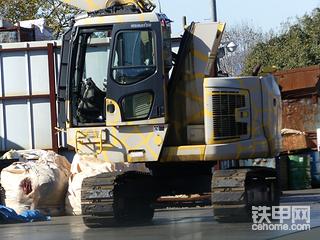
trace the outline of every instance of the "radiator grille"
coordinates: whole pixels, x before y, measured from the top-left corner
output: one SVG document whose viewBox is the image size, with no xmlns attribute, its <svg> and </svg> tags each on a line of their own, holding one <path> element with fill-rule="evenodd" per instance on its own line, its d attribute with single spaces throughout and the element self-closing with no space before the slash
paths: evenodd
<svg viewBox="0 0 320 240">
<path fill-rule="evenodd" d="M 247 135 L 248 129 L 248 123 L 242 122 L 236 122 L 236 109 L 246 107 L 246 99 L 245 95 L 242 95 L 237 92 L 230 92 L 212 91 L 212 102 L 213 124 L 213 136 L 214 140 L 220 140 L 229 139 L 240 138 L 241 135 Z"/>
</svg>

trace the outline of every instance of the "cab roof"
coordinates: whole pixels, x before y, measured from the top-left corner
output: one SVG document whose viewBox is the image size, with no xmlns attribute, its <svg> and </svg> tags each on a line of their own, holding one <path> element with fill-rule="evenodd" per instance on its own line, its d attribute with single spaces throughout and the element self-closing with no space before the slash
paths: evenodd
<svg viewBox="0 0 320 240">
<path fill-rule="evenodd" d="M 125 14 L 113 15 L 103 16 L 87 17 L 76 20 L 75 25 L 76 26 L 95 26 L 110 25 L 118 23 L 141 22 L 160 22 L 158 13 L 150 12 L 149 13 L 145 13 Z"/>
</svg>

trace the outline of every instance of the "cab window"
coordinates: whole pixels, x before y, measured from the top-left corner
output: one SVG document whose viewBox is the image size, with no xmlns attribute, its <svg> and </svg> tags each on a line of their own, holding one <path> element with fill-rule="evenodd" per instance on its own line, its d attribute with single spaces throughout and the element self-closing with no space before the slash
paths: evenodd
<svg viewBox="0 0 320 240">
<path fill-rule="evenodd" d="M 113 80 L 120 84 L 132 84 L 147 78 L 155 73 L 156 69 L 155 60 L 155 39 L 153 31 L 141 30 L 143 31 L 123 31 L 119 32 L 116 36 L 116 40 L 115 48 L 113 53 L 112 62 L 111 73 Z"/>
</svg>

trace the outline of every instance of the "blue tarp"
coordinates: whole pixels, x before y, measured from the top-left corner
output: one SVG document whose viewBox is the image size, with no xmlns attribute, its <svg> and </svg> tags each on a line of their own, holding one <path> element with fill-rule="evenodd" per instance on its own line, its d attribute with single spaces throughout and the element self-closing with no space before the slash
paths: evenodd
<svg viewBox="0 0 320 240">
<path fill-rule="evenodd" d="M 42 214 L 37 210 L 28 210 L 19 215 L 12 209 L 2 205 L 0 205 L 0 224 L 1 224 L 22 223 L 40 221 L 49 221 L 51 218 L 49 216 L 45 216 Z"/>
</svg>

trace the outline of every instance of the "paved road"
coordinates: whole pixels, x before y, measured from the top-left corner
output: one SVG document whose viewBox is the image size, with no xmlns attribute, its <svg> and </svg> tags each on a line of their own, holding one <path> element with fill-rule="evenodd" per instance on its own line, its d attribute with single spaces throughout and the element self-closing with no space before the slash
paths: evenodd
<svg viewBox="0 0 320 240">
<path fill-rule="evenodd" d="M 320 195 L 317 197 L 313 196 L 309 199 L 310 196 L 302 196 L 293 204 L 300 205 L 311 205 L 311 223 L 313 228 L 311 231 L 289 235 L 287 235 L 293 232 L 285 231 L 252 231 L 249 223 L 220 224 L 213 220 L 211 208 L 185 209 L 156 212 L 154 220 L 152 224 L 144 226 L 118 227 L 110 227 L 94 229 L 88 229 L 83 225 L 81 217 L 62 217 L 54 218 L 49 222 L 9 225 L 0 225 L 0 240 L 8 239 L 23 240 L 78 240 L 82 239 L 91 240 L 109 239 L 122 240 L 126 239 L 135 240 L 210 240 L 217 239 L 221 240 L 226 239 L 230 240 L 271 239 L 319 239 L 320 229 Z M 281 204 L 286 205 L 292 204 L 292 199 L 284 198 Z"/>
</svg>

